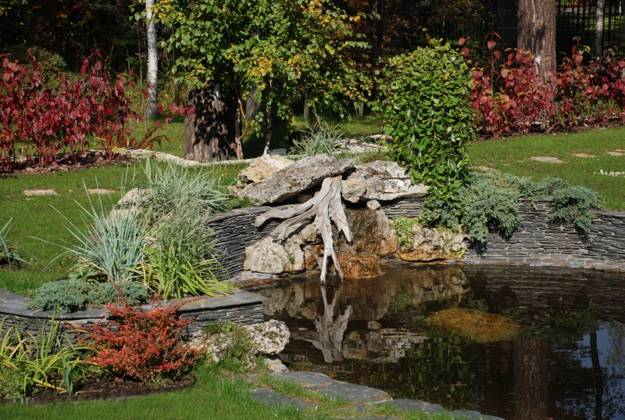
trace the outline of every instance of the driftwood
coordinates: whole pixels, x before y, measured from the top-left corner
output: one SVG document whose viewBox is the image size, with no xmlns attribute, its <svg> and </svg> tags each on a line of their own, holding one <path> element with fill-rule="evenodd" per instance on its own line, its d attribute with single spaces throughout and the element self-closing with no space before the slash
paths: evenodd
<svg viewBox="0 0 625 420">
<path fill-rule="evenodd" d="M 338 275 L 342 279 L 343 275 L 334 246 L 332 223 L 345 235 L 348 242 L 352 242 L 352 236 L 341 199 L 341 176 L 324 179 L 320 191 L 315 194 L 313 198 L 302 204 L 288 205 L 273 209 L 257 217 L 255 225 L 259 227 L 272 219 L 285 220 L 275 228 L 270 235 L 282 241 L 298 230 L 312 221 L 317 232 L 321 235 L 324 247 L 323 258 L 321 269 L 321 284 L 326 282 L 328 258 L 332 258 L 333 263 Z"/>
<path fill-rule="evenodd" d="M 330 363 L 343 360 L 343 356 L 342 352 L 344 336 L 352 311 L 351 305 L 347 306 L 343 314 L 339 313 L 335 315 L 343 283 L 341 282 L 335 293 L 331 303 L 328 303 L 326 290 L 326 286 L 322 285 L 321 290 L 324 307 L 324 312 L 313 321 L 318 334 L 318 340 L 310 340 L 314 347 L 320 350 L 326 363 Z"/>
</svg>

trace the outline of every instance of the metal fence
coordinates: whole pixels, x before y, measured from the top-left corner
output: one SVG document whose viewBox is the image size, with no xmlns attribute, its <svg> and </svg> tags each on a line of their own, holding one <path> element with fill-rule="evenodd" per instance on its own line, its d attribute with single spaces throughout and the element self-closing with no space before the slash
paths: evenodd
<svg viewBox="0 0 625 420">
<path fill-rule="evenodd" d="M 558 48 L 561 51 L 569 52 L 572 45 L 574 37 L 580 37 L 582 44 L 591 46 L 595 44 L 597 20 L 597 0 L 559 0 L 558 5 L 558 24 L 557 28 Z M 616 47 L 622 50 L 625 45 L 625 0 L 605 0 L 603 14 L 604 28 L 601 37 L 601 44 L 603 48 Z"/>
</svg>

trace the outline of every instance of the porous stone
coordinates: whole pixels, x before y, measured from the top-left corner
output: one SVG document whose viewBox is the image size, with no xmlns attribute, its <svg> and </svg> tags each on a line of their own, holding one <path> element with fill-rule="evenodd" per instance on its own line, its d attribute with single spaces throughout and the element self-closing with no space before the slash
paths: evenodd
<svg viewBox="0 0 625 420">
<path fill-rule="evenodd" d="M 535 161 L 537 162 L 555 164 L 559 164 L 564 163 L 559 158 L 550 156 L 533 156 L 535 157 L 530 157 L 529 160 Z"/>
<path fill-rule="evenodd" d="M 25 189 L 27 190 L 23 190 L 23 192 L 24 196 L 29 197 L 53 196 L 54 196 L 58 195 L 56 191 L 53 189 Z"/>
<path fill-rule="evenodd" d="M 401 247 L 398 252 L 399 257 L 404 261 L 417 262 L 426 262 L 430 261 L 462 258 L 466 249 L 465 238 L 464 234 L 451 231 L 447 229 L 431 229 L 418 224 L 414 224 L 411 231 L 412 239 L 410 246 L 406 248 Z"/>
<path fill-rule="evenodd" d="M 292 164 L 294 162 L 282 156 L 276 155 L 265 154 L 260 157 L 252 160 L 248 166 L 239 173 L 238 178 L 241 183 L 247 184 L 260 182 L 267 178 L 274 173 Z"/>
<path fill-rule="evenodd" d="M 382 274 L 381 270 L 380 259 L 377 255 L 373 255 L 359 254 L 355 255 L 339 254 L 339 262 L 345 278 L 352 279 L 356 279 L 373 278 L 378 277 Z"/>
<path fill-rule="evenodd" d="M 245 248 L 245 255 L 244 270 L 260 273 L 273 274 L 280 274 L 294 271 L 294 261 L 289 255 L 284 246 L 270 237 L 265 237 L 259 241 Z"/>
<path fill-rule="evenodd" d="M 275 172 L 260 182 L 249 184 L 240 192 L 239 196 L 250 200 L 257 205 L 280 203 L 295 197 L 313 187 L 320 185 L 324 179 L 340 175 L 353 168 L 353 162 L 346 160 L 341 160 L 325 155 L 318 155 L 305 158 Z"/>
<path fill-rule="evenodd" d="M 278 372 L 276 373 L 288 372 L 288 369 L 280 359 L 265 359 L 265 366 L 269 372 Z"/>
<path fill-rule="evenodd" d="M 360 166 L 342 182 L 342 195 L 345 200 L 353 203 L 370 200 L 389 201 L 408 196 L 424 196 L 427 192 L 428 188 L 421 184 L 413 185 L 410 179 L 406 174 L 404 169 L 399 166 L 396 162 L 386 161 L 375 161 Z"/>
</svg>

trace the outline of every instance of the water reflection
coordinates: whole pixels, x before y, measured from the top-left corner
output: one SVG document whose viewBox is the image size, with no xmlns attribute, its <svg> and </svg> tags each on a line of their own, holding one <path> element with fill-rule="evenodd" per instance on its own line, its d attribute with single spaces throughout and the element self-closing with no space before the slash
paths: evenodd
<svg viewBox="0 0 625 420">
<path fill-rule="evenodd" d="M 619 275 L 585 271 L 488 267 L 431 266 L 420 270 L 387 266 L 385 275 L 377 279 L 349 280 L 320 287 L 317 278 L 300 277 L 261 291 L 267 298 L 264 309 L 268 316 L 287 321 L 293 338 L 285 350 L 285 359 L 295 369 L 317 369 L 342 379 L 383 388 L 398 397 L 421 398 L 451 407 L 475 408 L 487 413 L 514 419 L 577 418 L 625 418 L 625 279 Z M 471 308 L 508 317 L 521 324 L 521 334 L 513 341 L 481 344 L 428 326 L 427 317 L 434 312 L 451 307 Z"/>
</svg>

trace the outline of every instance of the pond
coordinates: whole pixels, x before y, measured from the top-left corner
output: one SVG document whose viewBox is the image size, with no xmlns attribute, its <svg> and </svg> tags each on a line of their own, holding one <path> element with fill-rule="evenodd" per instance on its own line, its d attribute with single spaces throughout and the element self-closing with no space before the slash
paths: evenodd
<svg viewBox="0 0 625 420">
<path fill-rule="evenodd" d="M 281 357 L 292 370 L 311 370 L 323 372 L 335 378 L 383 389 L 395 397 L 414 398 L 438 403 L 448 408 L 476 409 L 484 413 L 512 419 L 579 418 L 625 418 L 625 275 L 581 270 L 484 266 L 429 266 L 423 267 L 387 266 L 382 277 L 374 279 L 335 281 L 323 288 L 314 274 L 297 276 L 258 291 L 268 298 L 264 305 L 265 316 L 285 321 L 291 332 L 291 339 Z"/>
</svg>

